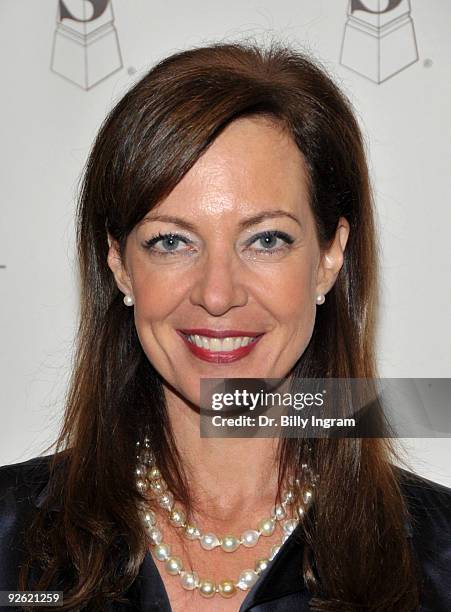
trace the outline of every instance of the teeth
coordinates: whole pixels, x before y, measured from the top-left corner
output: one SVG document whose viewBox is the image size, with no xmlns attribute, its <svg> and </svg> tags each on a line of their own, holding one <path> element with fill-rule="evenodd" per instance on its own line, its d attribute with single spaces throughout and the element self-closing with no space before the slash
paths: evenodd
<svg viewBox="0 0 451 612">
<path fill-rule="evenodd" d="M 188 340 L 199 347 L 215 352 L 224 351 L 232 351 L 247 345 L 254 340 L 254 337 L 229 337 L 221 339 L 219 338 L 213 338 L 196 335 L 189 335 Z"/>
<path fill-rule="evenodd" d="M 234 349 L 234 339 L 232 338 L 226 338 L 222 340 L 222 350 L 227 351 L 235 350 Z"/>
<path fill-rule="evenodd" d="M 222 340 L 217 338 L 210 338 L 209 342 L 210 350 L 214 352 L 217 352 L 221 350 L 222 346 Z"/>
</svg>

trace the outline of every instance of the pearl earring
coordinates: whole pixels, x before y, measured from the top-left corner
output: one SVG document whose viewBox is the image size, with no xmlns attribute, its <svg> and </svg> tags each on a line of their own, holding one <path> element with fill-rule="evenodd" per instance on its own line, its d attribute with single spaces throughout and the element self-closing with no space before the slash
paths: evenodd
<svg viewBox="0 0 451 612">
<path fill-rule="evenodd" d="M 134 303 L 133 297 L 132 296 L 127 294 L 127 295 L 124 296 L 123 301 L 126 306 L 132 306 Z"/>
<path fill-rule="evenodd" d="M 325 301 L 325 296 L 322 294 L 320 294 L 316 296 L 316 303 L 319 305 L 323 304 Z"/>
</svg>

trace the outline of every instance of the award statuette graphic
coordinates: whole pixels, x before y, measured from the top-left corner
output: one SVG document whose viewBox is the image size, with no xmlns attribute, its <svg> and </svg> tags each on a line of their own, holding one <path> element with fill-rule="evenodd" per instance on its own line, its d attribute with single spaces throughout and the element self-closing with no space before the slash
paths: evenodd
<svg viewBox="0 0 451 612">
<path fill-rule="evenodd" d="M 54 35 L 51 63 L 51 70 L 85 90 L 88 90 L 123 67 L 111 0 L 58 0 L 57 9 L 56 27 Z"/>
<path fill-rule="evenodd" d="M 345 26 L 339 63 L 379 84 L 397 74 L 418 60 L 418 52 L 413 22 L 412 23 L 410 0 L 350 0 L 348 6 L 348 18 Z"/>
</svg>

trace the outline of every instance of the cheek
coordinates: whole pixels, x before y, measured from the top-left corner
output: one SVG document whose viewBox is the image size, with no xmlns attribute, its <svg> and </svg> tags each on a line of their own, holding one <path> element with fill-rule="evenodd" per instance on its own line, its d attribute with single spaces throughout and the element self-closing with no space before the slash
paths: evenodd
<svg viewBox="0 0 451 612">
<path fill-rule="evenodd" d="M 161 334 L 164 329 L 161 325 L 177 307 L 180 302 L 180 284 L 175 283 L 164 274 L 148 272 L 134 275 L 133 288 L 135 301 L 134 312 L 135 327 L 142 347 L 148 358 L 154 365 L 160 363 L 164 352 L 164 345 L 161 341 Z"/>
<path fill-rule="evenodd" d="M 142 271 L 134 275 L 133 282 L 133 286 L 135 301 L 135 320 L 138 322 L 148 322 L 157 321 L 162 319 L 173 311 L 178 302 L 178 295 L 180 291 L 180 284 L 174 281 L 171 275 L 166 275 L 159 272 L 146 271 Z"/>
<path fill-rule="evenodd" d="M 265 285 L 266 289 L 265 293 L 268 305 L 278 320 L 297 327 L 301 322 L 307 323 L 314 319 L 316 310 L 315 297 L 315 282 L 314 267 L 308 262 L 303 263 L 295 262 L 284 269 L 282 268 L 266 279 Z"/>
</svg>

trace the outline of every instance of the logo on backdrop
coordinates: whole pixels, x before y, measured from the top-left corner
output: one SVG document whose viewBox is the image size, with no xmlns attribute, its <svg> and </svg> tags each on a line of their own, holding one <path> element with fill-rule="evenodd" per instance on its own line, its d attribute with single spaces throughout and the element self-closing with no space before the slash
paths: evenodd
<svg viewBox="0 0 451 612">
<path fill-rule="evenodd" d="M 394 76 L 418 61 L 418 51 L 413 21 L 411 17 L 411 11 L 410 0 L 349 0 L 347 13 L 348 17 L 345 25 L 340 56 L 340 63 L 358 73 L 379 84 Z"/>
<path fill-rule="evenodd" d="M 117 33 L 114 23 L 114 14 L 111 0 L 58 0 L 56 24 L 54 36 L 51 60 L 51 70 L 87 91 L 114 73 L 121 69 L 123 65 Z"/>
</svg>

